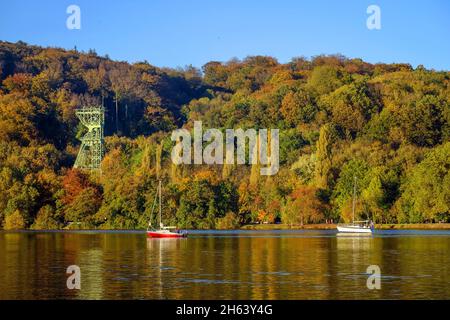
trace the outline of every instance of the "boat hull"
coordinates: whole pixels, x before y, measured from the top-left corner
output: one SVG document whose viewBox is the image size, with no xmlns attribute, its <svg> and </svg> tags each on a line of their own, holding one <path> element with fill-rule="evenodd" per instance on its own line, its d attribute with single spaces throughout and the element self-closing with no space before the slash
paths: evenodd
<svg viewBox="0 0 450 320">
<path fill-rule="evenodd" d="M 338 232 L 347 233 L 372 233 L 373 231 L 373 229 L 369 228 L 365 228 L 357 226 L 337 226 L 337 228 Z"/>
<path fill-rule="evenodd" d="M 154 238 L 182 238 L 187 236 L 186 233 L 168 232 L 151 231 L 147 231 L 147 237 Z"/>
</svg>

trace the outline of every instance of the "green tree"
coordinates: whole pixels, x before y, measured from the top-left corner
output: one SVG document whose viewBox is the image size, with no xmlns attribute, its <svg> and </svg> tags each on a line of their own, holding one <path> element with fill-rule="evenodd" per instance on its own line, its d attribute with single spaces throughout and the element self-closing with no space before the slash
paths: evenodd
<svg viewBox="0 0 450 320">
<path fill-rule="evenodd" d="M 338 67 L 327 65 L 322 65 L 314 68 L 308 81 L 308 85 L 311 89 L 316 91 L 320 95 L 329 93 L 335 90 L 340 87 L 343 83 L 342 79 L 343 77 L 342 73 Z"/>
<path fill-rule="evenodd" d="M 330 171 L 332 167 L 332 148 L 335 137 L 334 129 L 331 124 L 327 124 L 321 127 L 320 132 L 319 139 L 316 146 L 317 150 L 316 154 L 315 177 L 315 182 L 317 187 L 325 189 L 328 187 L 329 183 L 330 175 Z"/>
<path fill-rule="evenodd" d="M 355 181 L 356 179 L 356 194 L 359 199 L 360 192 L 366 188 L 367 188 L 368 182 L 368 177 L 369 167 L 364 160 L 356 159 L 352 159 L 344 164 L 341 171 L 332 195 L 333 201 L 332 201 L 336 209 L 343 213 L 348 212 L 345 209 L 352 200 Z"/>
<path fill-rule="evenodd" d="M 439 146 L 427 153 L 423 161 L 415 167 L 408 176 L 400 200 L 402 215 L 402 222 L 445 221 L 450 221 L 450 156 L 450 141 L 440 146 Z"/>
</svg>

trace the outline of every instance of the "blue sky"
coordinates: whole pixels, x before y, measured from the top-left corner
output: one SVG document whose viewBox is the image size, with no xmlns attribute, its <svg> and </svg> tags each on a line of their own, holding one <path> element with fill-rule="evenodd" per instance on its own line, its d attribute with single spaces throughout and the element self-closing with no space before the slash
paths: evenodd
<svg viewBox="0 0 450 320">
<path fill-rule="evenodd" d="M 114 1 L 56 0 L 50 1 L 0 0 L 0 40 L 15 42 L 21 40 L 31 44 L 86 50 L 93 49 L 100 55 L 108 54 L 112 59 L 133 62 L 145 60 L 155 65 L 173 67 L 189 65 L 200 67 L 208 61 L 226 61 L 234 57 L 242 59 L 249 55 L 271 55 L 284 63 L 297 56 L 309 57 L 320 54 L 340 53 L 350 57 L 358 57 L 370 62 L 404 62 L 440 70 L 450 70 L 450 1 L 445 0 L 413 1 L 348 0 L 336 1 L 314 0 L 306 1 L 226 0 L 180 0 Z M 66 8 L 73 3 L 81 8 L 81 30 L 70 30 L 66 28 Z M 381 30 L 369 30 L 366 26 L 367 15 L 366 10 L 371 3 L 381 7 Z"/>
</svg>

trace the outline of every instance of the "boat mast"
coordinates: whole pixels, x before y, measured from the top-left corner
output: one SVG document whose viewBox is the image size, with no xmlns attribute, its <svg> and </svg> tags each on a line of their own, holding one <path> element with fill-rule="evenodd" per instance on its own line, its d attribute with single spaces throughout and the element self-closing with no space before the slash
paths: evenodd
<svg viewBox="0 0 450 320">
<path fill-rule="evenodd" d="M 162 225 L 162 216 L 161 211 L 162 213 L 161 204 L 161 180 L 159 180 L 159 218 L 160 228 Z"/>
<path fill-rule="evenodd" d="M 356 196 L 356 183 L 357 179 L 355 175 L 354 177 L 354 181 L 353 196 L 352 210 L 352 214 L 353 224 L 355 220 L 355 212 Z"/>
</svg>

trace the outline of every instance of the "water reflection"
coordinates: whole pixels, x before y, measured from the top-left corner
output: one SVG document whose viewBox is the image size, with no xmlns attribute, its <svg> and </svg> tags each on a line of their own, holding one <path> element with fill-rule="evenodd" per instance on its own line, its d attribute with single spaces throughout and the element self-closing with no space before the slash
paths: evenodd
<svg viewBox="0 0 450 320">
<path fill-rule="evenodd" d="M 0 299 L 40 299 L 63 298 L 90 299 L 338 299 L 382 298 L 387 299 L 404 298 L 408 299 L 449 298 L 450 233 L 431 236 L 424 234 L 402 236 L 378 235 L 339 235 L 329 232 L 247 232 L 195 233 L 186 239 L 149 239 L 142 233 L 96 233 L 40 232 L 0 233 Z M 73 263 L 81 267 L 81 290 L 67 290 L 66 285 L 66 268 Z M 367 275 L 366 270 L 369 265 L 379 265 L 382 273 L 382 290 L 368 290 L 366 286 Z"/>
</svg>

